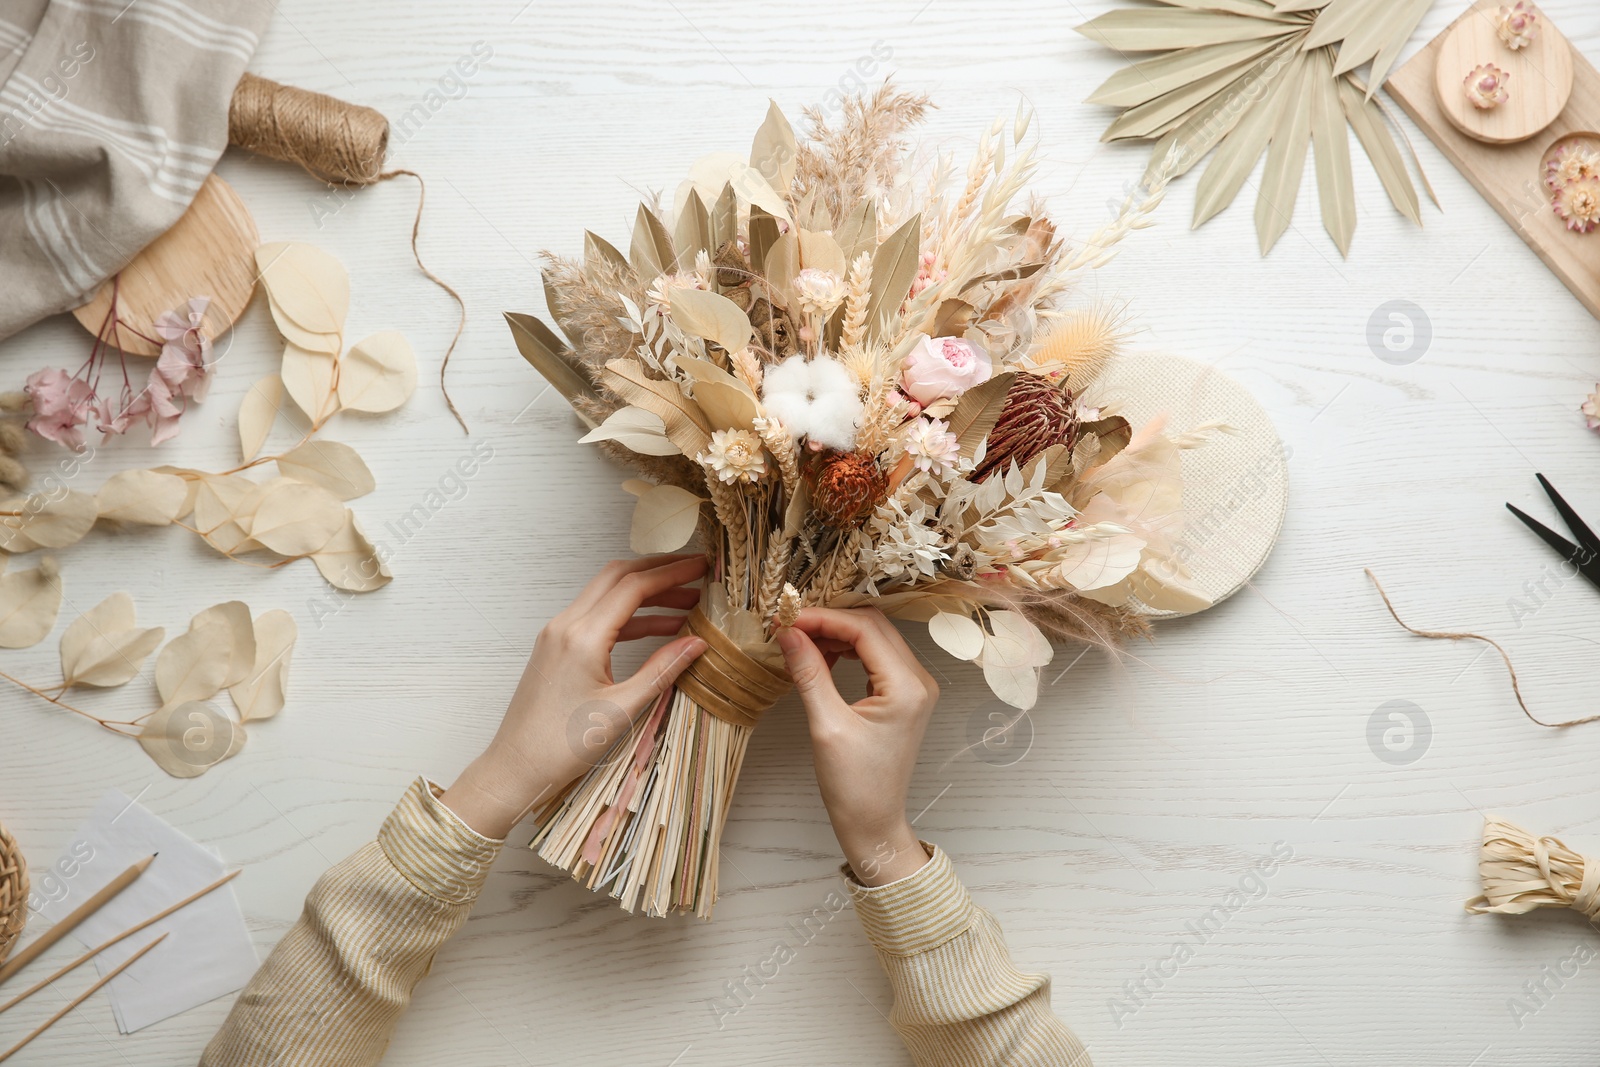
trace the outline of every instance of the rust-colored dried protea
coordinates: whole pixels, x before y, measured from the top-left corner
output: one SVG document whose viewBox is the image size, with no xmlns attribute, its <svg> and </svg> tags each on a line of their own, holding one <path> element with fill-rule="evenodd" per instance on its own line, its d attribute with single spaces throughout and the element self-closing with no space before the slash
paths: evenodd
<svg viewBox="0 0 1600 1067">
<path fill-rule="evenodd" d="M 850 527 L 857 523 L 885 498 L 888 477 L 879 467 L 875 458 L 867 453 L 830 451 L 822 455 L 809 471 L 813 509 L 827 525 L 837 528 Z"/>
<path fill-rule="evenodd" d="M 1063 444 L 1070 449 L 1076 441 L 1078 422 L 1074 398 L 1064 386 L 1039 375 L 1019 373 L 1007 393 L 1005 405 L 990 434 L 983 462 L 973 471 L 972 480 L 981 482 L 994 472 L 1008 470 L 1014 461 L 1021 468 L 1054 445 Z"/>
</svg>

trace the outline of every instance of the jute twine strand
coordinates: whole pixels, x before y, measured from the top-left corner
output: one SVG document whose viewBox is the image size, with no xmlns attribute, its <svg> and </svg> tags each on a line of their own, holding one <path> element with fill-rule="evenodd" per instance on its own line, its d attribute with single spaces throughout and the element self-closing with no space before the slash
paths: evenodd
<svg viewBox="0 0 1600 1067">
<path fill-rule="evenodd" d="M 1554 837 L 1535 837 L 1529 831 L 1504 820 L 1491 818 L 1486 822 L 1480 858 L 1480 873 L 1484 894 L 1466 904 L 1467 911 L 1477 914 L 1523 914 L 1542 907 L 1574 908 L 1592 921 L 1600 919 L 1600 861 L 1579 854 Z"/>
<path fill-rule="evenodd" d="M 246 73 L 236 88 L 229 108 L 229 142 L 239 148 L 301 167 L 317 179 L 333 185 L 348 187 L 367 186 L 405 175 L 419 182 L 419 201 L 410 239 L 414 258 L 423 275 L 454 298 L 460 309 L 459 322 L 440 367 L 440 386 L 450 412 L 465 432 L 470 432 L 446 387 L 447 367 L 466 325 L 466 307 L 460 293 L 424 266 L 417 246 L 426 191 L 425 181 L 416 172 L 402 168 L 383 170 L 389 134 L 388 121 L 380 112 L 322 94 L 290 87 Z"/>
<path fill-rule="evenodd" d="M 793 683 L 786 673 L 775 673 L 745 654 L 734 642 L 714 626 L 698 608 L 686 618 L 684 631 L 699 636 L 707 642 L 707 650 L 691 663 L 675 684 L 677 689 L 715 717 L 733 725 L 754 728 L 763 713 L 789 691 Z"/>
<path fill-rule="evenodd" d="M 1531 712 L 1521 692 L 1517 673 L 1507 652 L 1500 644 L 1487 636 L 1468 632 L 1447 632 L 1424 630 L 1413 627 L 1400 618 L 1388 595 L 1371 569 L 1365 569 L 1365 573 L 1375 586 L 1390 614 L 1401 627 L 1414 634 L 1425 638 L 1457 641 L 1468 640 L 1481 642 L 1490 645 L 1501 657 L 1508 672 L 1516 700 L 1527 718 L 1539 726 L 1550 728 L 1562 728 L 1600 721 L 1600 714 L 1559 723 L 1543 722 Z"/>
<path fill-rule="evenodd" d="M 29 882 L 26 864 L 20 848 L 4 826 L 0 824 L 0 962 L 4 961 L 23 930 L 27 916 L 26 904 L 29 892 Z"/>
</svg>

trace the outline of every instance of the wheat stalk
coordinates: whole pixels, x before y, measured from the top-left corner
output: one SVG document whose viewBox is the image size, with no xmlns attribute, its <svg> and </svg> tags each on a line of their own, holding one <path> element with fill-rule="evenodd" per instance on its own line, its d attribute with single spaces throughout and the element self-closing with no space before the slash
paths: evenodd
<svg viewBox="0 0 1600 1067">
<path fill-rule="evenodd" d="M 862 342 L 865 330 L 872 277 L 872 258 L 870 253 L 862 252 L 851 265 L 848 278 L 848 293 L 846 301 L 846 310 L 841 333 L 841 348 L 855 347 Z"/>
</svg>

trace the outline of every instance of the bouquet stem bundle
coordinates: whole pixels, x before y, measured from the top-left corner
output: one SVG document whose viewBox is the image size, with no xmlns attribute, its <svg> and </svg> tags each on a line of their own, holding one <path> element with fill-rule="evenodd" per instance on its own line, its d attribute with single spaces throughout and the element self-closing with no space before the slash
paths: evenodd
<svg viewBox="0 0 1600 1067">
<path fill-rule="evenodd" d="M 538 814 L 539 829 L 531 845 L 541 857 L 567 871 L 591 890 L 606 891 L 626 909 L 657 917 L 686 910 L 708 920 L 716 900 L 720 841 L 750 737 L 762 714 L 788 691 L 792 683 L 764 642 L 756 658 L 712 620 L 705 609 L 698 608 L 687 618 L 684 630 L 706 639 L 708 648 L 597 766 Z M 706 607 L 717 613 L 715 597 Z"/>
</svg>

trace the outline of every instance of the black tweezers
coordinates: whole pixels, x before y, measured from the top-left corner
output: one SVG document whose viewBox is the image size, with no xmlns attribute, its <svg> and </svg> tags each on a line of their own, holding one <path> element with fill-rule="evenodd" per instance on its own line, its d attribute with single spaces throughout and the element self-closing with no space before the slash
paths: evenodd
<svg viewBox="0 0 1600 1067">
<path fill-rule="evenodd" d="M 1600 539 L 1562 497 L 1541 473 L 1537 478 L 1569 529 L 1577 540 L 1575 544 L 1555 532 L 1510 503 L 1505 506 L 1524 524 L 1576 568 L 1579 573 L 1591 583 L 1600 589 Z"/>
</svg>

